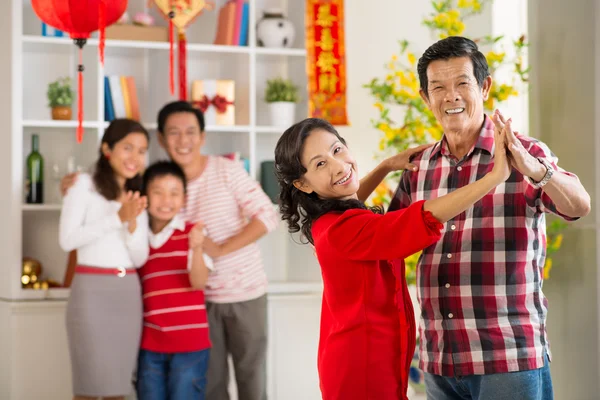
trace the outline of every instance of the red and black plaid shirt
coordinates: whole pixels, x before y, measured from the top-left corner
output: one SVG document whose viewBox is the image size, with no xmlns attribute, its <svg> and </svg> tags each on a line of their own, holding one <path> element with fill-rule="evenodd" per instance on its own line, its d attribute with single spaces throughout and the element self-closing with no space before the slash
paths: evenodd
<svg viewBox="0 0 600 400">
<path fill-rule="evenodd" d="M 528 178 L 514 170 L 509 179 L 468 209 L 445 224 L 440 241 L 424 250 L 417 271 L 418 296 L 421 308 L 420 331 L 420 367 L 426 372 L 446 376 L 461 376 L 500 373 L 536 369 L 544 366 L 544 354 L 549 351 L 546 330 L 547 301 L 542 292 L 543 270 L 546 254 L 545 211 L 560 215 L 552 201 L 542 190 L 533 186 Z M 492 169 L 494 149 L 493 122 L 486 116 L 478 141 L 463 159 L 459 160 L 452 156 L 444 139 L 417 156 L 412 162 L 420 168 L 417 172 L 405 171 L 389 210 L 402 209 L 417 201 L 440 197 L 481 178 Z M 559 173 L 571 174 L 558 167 L 556 157 L 545 144 L 530 137 L 517 136 L 531 155 L 547 159 Z"/>
</svg>

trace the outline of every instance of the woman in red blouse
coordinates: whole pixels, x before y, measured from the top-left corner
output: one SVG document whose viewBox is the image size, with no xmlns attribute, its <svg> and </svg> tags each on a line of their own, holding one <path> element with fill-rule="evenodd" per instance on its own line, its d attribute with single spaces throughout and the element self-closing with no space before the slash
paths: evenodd
<svg viewBox="0 0 600 400">
<path fill-rule="evenodd" d="M 409 367 L 415 345 L 416 336 L 413 311 L 405 280 L 403 259 L 440 239 L 442 224 L 465 210 L 506 179 L 510 173 L 503 132 L 496 132 L 495 164 L 492 171 L 476 182 L 436 199 L 418 202 L 406 209 L 385 214 L 378 209 L 368 209 L 359 198 L 365 198 L 364 187 L 360 192 L 357 166 L 343 139 L 327 121 L 311 118 L 298 123 L 284 132 L 275 149 L 275 168 L 280 187 L 280 211 L 291 232 L 301 232 L 314 247 L 321 267 L 324 285 L 318 358 L 318 369 L 323 400 L 406 399 Z M 420 148 L 405 151 L 388 160 L 396 168 L 415 168 L 408 160 Z M 389 168 L 380 168 L 372 173 L 385 176 Z"/>
</svg>

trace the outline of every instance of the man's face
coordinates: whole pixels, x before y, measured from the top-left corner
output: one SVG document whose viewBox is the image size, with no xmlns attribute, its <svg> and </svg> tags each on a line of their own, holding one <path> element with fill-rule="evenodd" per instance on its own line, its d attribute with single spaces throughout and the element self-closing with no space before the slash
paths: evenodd
<svg viewBox="0 0 600 400">
<path fill-rule="evenodd" d="M 178 112 L 170 115 L 166 120 L 163 134 L 159 134 L 159 140 L 160 144 L 166 151 L 171 159 L 183 168 L 198 161 L 201 156 L 200 150 L 204 143 L 205 137 L 205 133 L 201 131 L 196 116 L 190 112 Z"/>
<path fill-rule="evenodd" d="M 470 132 L 474 130 L 479 130 L 483 121 L 483 103 L 487 99 L 492 82 L 491 77 L 487 77 L 482 87 L 479 86 L 473 72 L 473 64 L 469 57 L 458 57 L 445 60 L 437 60 L 430 63 L 427 69 L 428 86 L 427 93 L 421 92 L 421 96 L 431 110 L 446 133 L 455 133 Z"/>
</svg>

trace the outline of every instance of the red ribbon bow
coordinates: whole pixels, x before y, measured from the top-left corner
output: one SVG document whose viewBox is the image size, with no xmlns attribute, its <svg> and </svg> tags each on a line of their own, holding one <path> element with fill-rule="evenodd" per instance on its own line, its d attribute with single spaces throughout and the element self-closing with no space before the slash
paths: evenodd
<svg viewBox="0 0 600 400">
<path fill-rule="evenodd" d="M 229 101 L 223 96 L 217 94 L 211 100 L 204 94 L 201 99 L 193 102 L 193 105 L 199 109 L 204 113 L 205 113 L 208 108 L 211 104 L 216 108 L 217 112 L 221 114 L 227 112 L 227 106 L 233 104 L 233 102 Z"/>
</svg>

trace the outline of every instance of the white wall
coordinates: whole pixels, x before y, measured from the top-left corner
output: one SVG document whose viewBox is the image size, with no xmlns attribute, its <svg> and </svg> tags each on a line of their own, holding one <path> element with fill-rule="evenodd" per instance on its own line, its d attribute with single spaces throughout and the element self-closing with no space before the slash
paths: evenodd
<svg viewBox="0 0 600 400">
<path fill-rule="evenodd" d="M 544 283 L 544 292 L 549 302 L 548 331 L 553 357 L 551 366 L 556 399 L 598 399 L 599 387 L 599 314 L 598 277 L 600 230 L 600 215 L 597 210 L 600 185 L 600 169 L 597 164 L 600 151 L 600 131 L 598 107 L 600 99 L 600 71 L 597 64 L 600 59 L 600 34 L 597 16 L 600 0 L 579 0 L 576 7 L 560 0 L 530 0 L 531 50 L 532 76 L 531 107 L 531 120 L 535 135 L 545 142 L 557 155 L 562 167 L 577 174 L 592 197 L 592 214 L 571 225 L 565 233 L 562 247 L 554 259 L 550 279 Z"/>
<path fill-rule="evenodd" d="M 341 135 L 346 139 L 356 159 L 362 176 L 378 163 L 374 160 L 374 154 L 378 150 L 379 132 L 371 126 L 370 120 L 378 115 L 373 105 L 374 101 L 367 89 L 361 87 L 373 78 L 385 76 L 384 66 L 399 48 L 398 40 L 406 38 L 413 42 L 416 50 L 422 51 L 432 42 L 429 32 L 421 23 L 422 17 L 430 8 L 429 1 L 387 0 L 374 0 L 359 6 L 353 2 L 346 2 L 345 13 L 347 80 L 348 115 L 350 127 L 337 127 Z"/>
</svg>

